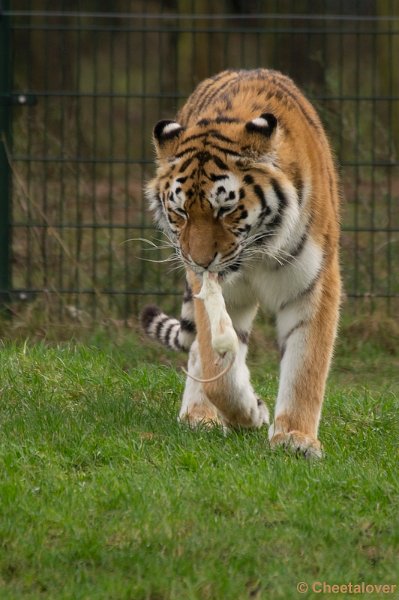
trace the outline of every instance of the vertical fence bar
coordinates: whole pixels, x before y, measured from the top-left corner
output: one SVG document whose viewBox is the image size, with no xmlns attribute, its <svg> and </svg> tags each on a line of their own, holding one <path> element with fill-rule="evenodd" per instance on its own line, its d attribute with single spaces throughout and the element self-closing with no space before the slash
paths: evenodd
<svg viewBox="0 0 399 600">
<path fill-rule="evenodd" d="M 11 228 L 10 224 L 11 214 L 11 177 L 7 154 L 6 146 L 10 147 L 11 137 L 11 112 L 10 89 L 11 80 L 10 59 L 10 34 L 9 17 L 6 13 L 9 3 L 5 0 L 0 0 L 0 137 L 0 255 L 0 310 L 8 300 L 11 283 L 10 249 L 11 239 Z"/>
</svg>

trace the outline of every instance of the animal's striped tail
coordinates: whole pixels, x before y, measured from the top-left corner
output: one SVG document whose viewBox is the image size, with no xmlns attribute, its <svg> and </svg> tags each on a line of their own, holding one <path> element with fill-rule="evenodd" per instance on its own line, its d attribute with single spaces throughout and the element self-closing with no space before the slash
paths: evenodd
<svg viewBox="0 0 399 600">
<path fill-rule="evenodd" d="M 174 350 L 189 350 L 195 338 L 196 332 L 194 317 L 194 311 L 192 293 L 187 284 L 183 300 L 180 320 L 170 317 L 160 310 L 157 306 L 151 305 L 145 307 L 141 315 L 141 322 L 144 330 L 151 338 Z"/>
</svg>

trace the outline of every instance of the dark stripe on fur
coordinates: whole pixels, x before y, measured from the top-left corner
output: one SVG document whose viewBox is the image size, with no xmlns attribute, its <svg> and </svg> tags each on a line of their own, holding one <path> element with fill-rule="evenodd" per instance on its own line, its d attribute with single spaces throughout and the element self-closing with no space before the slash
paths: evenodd
<svg viewBox="0 0 399 600">
<path fill-rule="evenodd" d="M 293 258 L 297 258 L 300 255 L 303 250 L 305 245 L 308 238 L 308 232 L 307 229 L 301 238 L 297 246 L 290 253 L 290 257 L 288 257 L 288 261 L 289 260 Z"/>
<path fill-rule="evenodd" d="M 190 156 L 181 166 L 179 170 L 179 173 L 183 173 L 193 161 L 195 157 L 194 156 Z"/>
<path fill-rule="evenodd" d="M 151 305 L 144 308 L 141 315 L 141 323 L 146 333 L 153 339 L 173 350 L 189 350 L 195 334 L 195 324 L 188 319 L 184 319 L 180 322 L 176 319 L 165 314 L 156 306 Z M 161 318 L 156 326 L 154 332 L 153 323 L 156 318 Z M 180 336 L 182 334 L 186 337 L 180 342 Z"/>
<path fill-rule="evenodd" d="M 235 246 L 233 249 L 228 252 L 226 252 L 223 256 L 223 261 L 224 261 L 237 252 L 237 248 Z"/>
<path fill-rule="evenodd" d="M 280 74 L 273 71 L 272 78 L 273 83 L 277 85 L 296 105 L 302 113 L 310 125 L 314 128 L 319 131 L 320 127 L 318 123 L 314 121 L 305 108 L 302 104 L 297 92 L 296 88 L 293 87 L 293 92 L 287 87 L 285 79 L 282 82 L 282 78 Z"/>
<path fill-rule="evenodd" d="M 210 181 L 214 181 L 214 182 L 223 180 L 228 179 L 228 176 L 226 175 L 224 175 L 210 174 L 209 177 L 212 180 Z"/>
<path fill-rule="evenodd" d="M 190 152 L 194 152 L 198 149 L 196 147 L 190 146 L 184 149 L 180 152 L 175 155 L 175 158 L 180 158 L 184 156 L 186 154 Z"/>
<path fill-rule="evenodd" d="M 292 181 L 297 193 L 298 201 L 299 205 L 301 205 L 303 201 L 303 197 L 304 185 L 298 165 L 294 162 L 291 167 L 292 169 Z"/>
<path fill-rule="evenodd" d="M 226 123 L 239 123 L 240 121 L 239 119 L 230 117 L 220 116 L 215 119 L 215 122 L 219 124 Z"/>
<path fill-rule="evenodd" d="M 267 204 L 265 195 L 261 186 L 256 184 L 253 188 L 256 195 L 259 199 L 261 203 L 262 209 L 262 217 L 270 214 L 271 210 L 270 208 Z"/>
<path fill-rule="evenodd" d="M 221 141 L 228 143 L 236 143 L 235 141 L 228 137 L 219 133 L 213 132 L 212 133 L 212 137 L 213 137 Z"/>
<path fill-rule="evenodd" d="M 155 336 L 159 339 L 161 335 L 161 331 L 163 327 L 169 319 L 169 317 L 165 316 L 157 323 L 155 331 Z"/>
<path fill-rule="evenodd" d="M 241 156 L 241 153 L 233 150 L 229 148 L 220 146 L 213 143 L 212 148 L 217 150 L 228 155 L 239 157 Z"/>
<path fill-rule="evenodd" d="M 286 207 L 288 203 L 287 199 L 279 183 L 273 177 L 271 180 L 271 184 L 273 188 L 273 190 L 277 197 L 279 201 L 280 207 Z"/>
<path fill-rule="evenodd" d="M 226 81 L 220 85 L 216 85 L 214 90 L 209 93 L 202 96 L 202 101 L 198 103 L 197 108 L 197 114 L 200 114 L 203 109 L 210 104 L 211 104 L 214 99 L 233 82 L 237 80 L 237 73 L 233 74 L 232 72 L 233 77 L 228 77 L 227 81 Z M 213 84 L 207 90 L 213 88 Z M 216 79 L 214 83 L 218 82 Z"/>
<path fill-rule="evenodd" d="M 281 342 L 280 357 L 281 361 L 286 351 L 287 342 L 292 335 L 294 333 L 299 329 L 307 325 L 309 323 L 308 322 L 304 320 L 300 320 L 296 325 L 292 327 L 283 339 L 282 344 Z"/>
<path fill-rule="evenodd" d="M 169 324 L 169 325 L 164 333 L 164 343 L 168 346 L 170 347 L 171 346 L 170 339 L 171 333 L 174 327 L 175 327 L 175 323 L 173 322 Z"/>
<path fill-rule="evenodd" d="M 280 305 L 280 311 L 283 310 L 300 299 L 313 292 L 320 278 L 322 271 L 322 266 L 314 278 L 306 288 L 300 292 L 293 298 L 292 299 L 285 302 Z"/>
<path fill-rule="evenodd" d="M 193 300 L 193 296 L 191 288 L 187 282 L 186 282 L 185 286 L 185 290 L 183 298 L 183 302 L 190 302 Z"/>
<path fill-rule="evenodd" d="M 213 129 L 200 133 L 191 135 L 183 140 L 180 145 L 182 148 L 187 143 L 193 140 L 210 137 L 220 140 L 225 142 L 234 144 L 235 141 L 221 134 L 217 131 Z"/>
<path fill-rule="evenodd" d="M 196 333 L 196 328 L 195 323 L 190 320 L 183 318 L 180 321 L 180 323 L 181 329 L 187 332 L 192 333 Z"/>
<path fill-rule="evenodd" d="M 193 113 L 199 114 L 202 107 L 199 106 L 198 100 L 200 99 L 206 102 L 206 93 L 214 88 L 215 84 L 226 76 L 226 72 L 224 71 L 210 78 L 210 79 L 205 86 L 205 82 L 197 88 L 197 89 L 191 97 L 191 101 L 189 106 L 189 110 L 187 115 L 187 119 L 190 119 Z"/>
<path fill-rule="evenodd" d="M 182 139 L 181 146 L 185 147 L 184 146 L 184 144 L 196 139 L 206 138 L 210 132 L 211 131 L 207 131 L 197 134 L 193 134 L 183 140 Z"/>
<path fill-rule="evenodd" d="M 153 305 L 147 305 L 143 310 L 140 316 L 140 320 L 143 328 L 147 333 L 152 323 L 157 316 L 161 314 L 161 310 L 157 306 Z"/>
<path fill-rule="evenodd" d="M 275 270 L 281 269 L 288 265 L 292 264 L 293 261 L 300 255 L 304 248 L 309 236 L 308 231 L 308 227 L 297 245 L 294 249 L 285 256 L 280 257 L 281 262 L 275 265 Z"/>
<path fill-rule="evenodd" d="M 221 169 L 223 169 L 227 170 L 228 168 L 226 164 L 217 156 L 216 155 L 211 158 L 213 158 L 213 162 Z"/>
<path fill-rule="evenodd" d="M 249 341 L 249 332 L 241 330 L 236 330 L 236 333 L 238 338 L 243 344 L 248 345 Z"/>
</svg>

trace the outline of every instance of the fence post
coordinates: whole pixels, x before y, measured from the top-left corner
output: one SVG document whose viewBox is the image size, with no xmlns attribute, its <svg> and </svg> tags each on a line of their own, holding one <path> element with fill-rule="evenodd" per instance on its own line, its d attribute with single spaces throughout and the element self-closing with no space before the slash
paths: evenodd
<svg viewBox="0 0 399 600">
<path fill-rule="evenodd" d="M 0 0 L 0 137 L 0 252 L 0 312 L 9 299 L 9 295 L 11 283 L 11 267 L 10 263 L 11 255 L 10 249 L 11 235 L 10 219 L 11 215 L 11 175 L 6 150 L 6 144 L 10 148 L 11 132 L 10 69 L 10 34 L 9 17 L 7 13 L 8 7 L 8 0 Z"/>
</svg>

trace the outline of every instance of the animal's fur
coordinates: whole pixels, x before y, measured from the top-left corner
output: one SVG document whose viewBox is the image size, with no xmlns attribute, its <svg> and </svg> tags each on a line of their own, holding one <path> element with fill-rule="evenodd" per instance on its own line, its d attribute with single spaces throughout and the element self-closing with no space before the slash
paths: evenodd
<svg viewBox="0 0 399 600">
<path fill-rule="evenodd" d="M 174 121 L 162 121 L 155 126 L 154 135 L 158 165 L 156 177 L 147 185 L 147 194 L 158 225 L 165 230 L 186 264 L 188 284 L 180 324 L 151 308 L 144 319 L 148 333 L 173 347 L 190 347 L 189 370 L 205 380 L 216 375 L 208 322 L 202 302 L 192 297 L 201 288 L 201 273 L 205 270 L 219 273 L 227 308 L 240 340 L 240 349 L 232 369 L 221 380 L 203 385 L 187 381 L 180 418 L 192 422 L 218 419 L 230 426 L 258 427 L 267 421 L 267 409 L 257 398 L 251 386 L 245 360 L 249 333 L 258 305 L 275 313 L 281 357 L 280 384 L 273 423 L 269 429 L 271 444 L 285 444 L 311 454 L 321 454 L 317 435 L 326 379 L 330 363 L 337 325 L 340 297 L 340 279 L 338 257 L 339 225 L 339 198 L 336 173 L 330 147 L 317 113 L 292 81 L 278 72 L 260 69 L 255 71 L 226 71 L 202 82 L 192 94 Z"/>
</svg>

